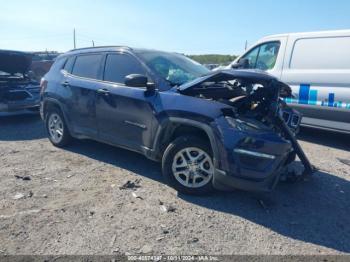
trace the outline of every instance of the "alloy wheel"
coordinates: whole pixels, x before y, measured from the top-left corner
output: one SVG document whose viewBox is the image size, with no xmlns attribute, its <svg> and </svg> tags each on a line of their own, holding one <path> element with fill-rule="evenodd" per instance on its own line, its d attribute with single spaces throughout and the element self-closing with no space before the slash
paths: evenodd
<svg viewBox="0 0 350 262">
<path fill-rule="evenodd" d="M 172 167 L 172 171 L 177 181 L 186 187 L 193 188 L 198 188 L 204 186 L 211 181 L 214 173 L 214 168 L 212 160 L 210 156 L 203 150 L 199 148 L 195 147 L 189 147 L 181 150 L 176 154 L 173 160 Z"/>
<path fill-rule="evenodd" d="M 48 127 L 50 135 L 51 138 L 54 143 L 60 143 L 63 137 L 64 131 L 64 126 L 63 122 L 61 118 L 57 113 L 54 113 L 50 115 L 48 123 Z"/>
</svg>

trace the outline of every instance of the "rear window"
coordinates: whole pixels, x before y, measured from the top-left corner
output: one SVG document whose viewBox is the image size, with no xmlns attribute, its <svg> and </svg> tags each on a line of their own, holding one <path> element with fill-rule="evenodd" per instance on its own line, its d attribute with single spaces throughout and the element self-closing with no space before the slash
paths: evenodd
<svg viewBox="0 0 350 262">
<path fill-rule="evenodd" d="M 323 38 L 318 38 L 300 39 L 296 41 L 294 47 L 290 64 L 290 69 L 350 69 L 350 37 L 325 37 Z"/>
<path fill-rule="evenodd" d="M 65 58 L 60 58 L 56 60 L 51 67 L 51 70 L 54 71 L 58 71 L 62 69 L 64 64 L 65 63 L 67 59 Z"/>
<path fill-rule="evenodd" d="M 68 58 L 67 62 L 65 64 L 63 69 L 68 72 L 71 73 L 73 65 L 75 60 L 75 56 Z"/>
<path fill-rule="evenodd" d="M 85 55 L 77 56 L 74 65 L 72 72 L 72 74 L 78 76 L 88 78 L 97 79 L 98 77 L 100 67 L 100 63 L 102 58 L 102 54 L 93 54 L 89 55 Z"/>
</svg>

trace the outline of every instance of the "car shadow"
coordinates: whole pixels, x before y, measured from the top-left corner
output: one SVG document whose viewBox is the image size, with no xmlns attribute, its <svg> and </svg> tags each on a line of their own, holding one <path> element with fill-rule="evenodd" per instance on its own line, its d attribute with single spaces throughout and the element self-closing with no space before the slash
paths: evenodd
<svg viewBox="0 0 350 262">
<path fill-rule="evenodd" d="M 134 173 L 157 181 L 162 183 L 161 169 L 159 163 L 157 163 L 148 159 L 141 154 L 124 149 L 101 143 L 91 140 L 74 140 L 73 144 L 65 148 L 65 150 L 86 156 L 87 157 L 112 165 L 125 169 Z"/>
<path fill-rule="evenodd" d="M 291 183 L 280 183 L 274 191 L 268 194 L 256 194 L 242 191 L 226 192 L 217 192 L 211 195 L 203 197 L 198 197 L 180 194 L 177 195 L 183 200 L 199 206 L 240 217 L 270 229 L 277 233 L 290 238 L 334 249 L 343 252 L 350 252 L 350 229 L 349 225 L 350 199 L 346 196 L 350 195 L 350 185 L 349 181 L 331 174 L 318 171 L 310 180 Z M 131 171 L 137 174 L 160 182 L 164 182 L 161 174 L 160 165 L 137 153 L 88 140 L 74 142 L 67 150 Z"/>
<path fill-rule="evenodd" d="M 316 144 L 318 144 L 335 148 L 343 150 L 347 150 L 350 151 L 350 135 L 348 134 L 341 133 L 332 131 L 323 130 L 312 128 L 302 127 L 298 135 L 298 140 L 304 141 Z"/>
<path fill-rule="evenodd" d="M 47 137 L 46 130 L 45 132 L 44 124 L 40 117 L 39 113 L 32 113 L 30 114 L 8 115 L 9 116 L 3 115 L 0 116 L 0 141 L 11 141 L 30 140 L 41 139 Z"/>
<path fill-rule="evenodd" d="M 239 191 L 228 193 L 219 193 L 212 196 L 204 197 L 197 197 L 178 194 L 182 199 L 196 205 L 221 212 L 241 217 L 259 225 L 263 226 L 283 236 L 297 240 L 329 248 L 343 252 L 350 252 L 350 220 L 349 216 L 350 212 L 350 185 L 349 181 L 325 172 L 316 172 L 309 181 L 301 181 L 293 183 L 279 183 L 275 190 L 268 194 L 256 194 L 247 192 Z"/>
</svg>

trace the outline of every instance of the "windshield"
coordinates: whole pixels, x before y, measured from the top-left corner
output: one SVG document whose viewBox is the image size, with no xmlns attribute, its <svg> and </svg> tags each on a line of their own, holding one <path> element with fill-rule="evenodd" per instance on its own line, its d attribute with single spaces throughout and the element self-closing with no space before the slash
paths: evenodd
<svg viewBox="0 0 350 262">
<path fill-rule="evenodd" d="M 169 53 L 157 51 L 137 51 L 136 53 L 141 57 L 148 67 L 152 69 L 155 72 L 161 77 L 166 80 L 172 85 L 180 85 L 189 81 L 193 80 L 210 72 L 207 68 L 183 55 L 174 53 Z"/>
</svg>

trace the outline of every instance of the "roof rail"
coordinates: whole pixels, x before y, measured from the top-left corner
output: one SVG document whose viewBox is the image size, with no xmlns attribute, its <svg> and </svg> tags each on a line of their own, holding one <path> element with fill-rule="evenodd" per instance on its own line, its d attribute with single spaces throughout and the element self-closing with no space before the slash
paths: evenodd
<svg viewBox="0 0 350 262">
<path fill-rule="evenodd" d="M 83 50 L 90 49 L 108 48 L 123 48 L 131 50 L 133 49 L 127 46 L 117 46 L 111 45 L 109 46 L 102 46 L 88 47 L 78 48 L 69 50 L 68 52 Z"/>
</svg>

